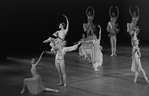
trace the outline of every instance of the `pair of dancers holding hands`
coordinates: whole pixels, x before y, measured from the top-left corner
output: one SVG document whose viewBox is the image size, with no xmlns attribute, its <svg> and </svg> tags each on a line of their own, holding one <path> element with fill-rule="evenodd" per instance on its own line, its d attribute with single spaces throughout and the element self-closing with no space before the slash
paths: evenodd
<svg viewBox="0 0 149 96">
<path fill-rule="evenodd" d="M 37 62 L 36 63 L 35 59 L 32 59 L 31 62 L 32 65 L 31 70 L 32 77 L 30 78 L 28 78 L 24 79 L 23 89 L 22 89 L 21 93 L 24 93 L 26 88 L 28 89 L 31 94 L 38 94 L 44 91 L 48 91 L 59 92 L 58 90 L 49 88 L 45 88 L 42 82 L 41 76 L 37 73 L 36 67 L 40 61 L 43 54 L 46 53 L 50 54 L 53 53 L 55 54 L 55 65 L 57 70 L 59 74 L 60 79 L 60 83 L 58 85 L 66 87 L 67 86 L 66 81 L 65 63 L 64 57 L 66 53 L 77 49 L 77 48 L 80 43 L 79 41 L 79 43 L 74 45 L 74 46 L 69 47 L 65 47 L 66 43 L 65 39 L 64 41 L 66 35 L 67 35 L 69 25 L 68 18 L 64 15 L 62 15 L 66 18 L 67 24 L 67 26 L 65 30 L 64 28 L 64 24 L 62 23 L 60 23 L 59 28 L 62 29 L 58 31 L 53 34 L 53 35 L 58 38 L 51 38 L 51 37 L 46 40 L 43 41 L 43 43 L 47 43 L 50 42 L 50 46 L 52 47 L 50 52 L 48 51 L 43 51 L 40 56 Z"/>
</svg>

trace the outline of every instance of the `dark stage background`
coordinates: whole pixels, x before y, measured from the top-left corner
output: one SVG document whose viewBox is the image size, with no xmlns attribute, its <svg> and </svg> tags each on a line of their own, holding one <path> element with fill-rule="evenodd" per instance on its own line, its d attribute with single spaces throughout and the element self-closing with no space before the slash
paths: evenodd
<svg viewBox="0 0 149 96">
<path fill-rule="evenodd" d="M 101 43 L 104 44 L 106 43 L 110 45 L 107 30 L 106 32 L 106 27 L 109 20 L 109 13 L 108 13 L 110 6 L 118 6 L 120 13 L 118 20 L 120 31 L 118 35 L 118 44 L 126 43 L 130 43 L 130 37 L 126 31 L 126 24 L 127 22 L 131 22 L 131 17 L 128 11 L 129 5 L 133 6 L 137 5 L 140 9 L 140 19 L 138 23 L 139 23 L 141 31 L 138 38 L 141 40 L 149 41 L 149 26 L 148 28 L 149 22 L 149 18 L 148 20 L 149 14 L 149 1 L 147 0 L 1 0 L 0 3 L 0 36 L 1 46 L 0 56 L 5 59 L 8 55 L 22 54 L 22 55 L 30 53 L 37 53 L 42 51 L 43 50 L 49 50 L 49 48 L 48 44 L 43 44 L 42 42 L 49 37 L 56 31 L 59 30 L 59 23 L 64 22 L 65 22 L 65 20 L 62 15 L 63 14 L 67 15 L 69 20 L 70 25 L 69 27 L 69 31 L 66 37 L 66 39 L 68 42 L 67 46 L 69 46 L 73 45 L 73 42 L 77 42 L 80 39 L 83 32 L 83 26 L 82 24 L 87 22 L 87 18 L 85 13 L 86 9 L 88 6 L 92 6 L 95 10 L 95 17 L 93 23 L 96 24 L 100 24 L 102 28 L 102 39 Z M 113 11 L 115 11 L 114 8 Z"/>
</svg>

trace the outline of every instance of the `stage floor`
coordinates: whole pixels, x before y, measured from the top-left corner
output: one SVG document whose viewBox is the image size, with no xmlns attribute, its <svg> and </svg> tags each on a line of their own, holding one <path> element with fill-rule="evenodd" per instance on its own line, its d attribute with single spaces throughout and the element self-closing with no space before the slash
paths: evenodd
<svg viewBox="0 0 149 96">
<path fill-rule="evenodd" d="M 65 59 L 66 67 L 67 81 L 68 87 L 65 88 L 61 86 L 56 86 L 59 82 L 59 77 L 56 69 L 54 63 L 54 55 L 50 55 L 44 54 L 37 68 L 38 73 L 41 75 L 44 85 L 47 87 L 58 89 L 61 92 L 57 93 L 49 92 L 44 92 L 37 95 L 35 96 L 149 96 L 149 84 L 147 84 L 143 77 L 142 72 L 140 75 L 139 73 L 138 83 L 134 83 L 134 73 L 130 71 L 132 59 L 131 61 L 131 50 L 132 50 L 131 46 L 123 46 L 117 48 L 117 57 L 110 57 L 111 52 L 109 48 L 103 48 L 103 57 L 104 59 L 103 66 L 99 67 L 100 71 L 96 72 L 93 69 L 92 65 L 88 63 L 89 62 L 83 59 L 84 58 L 79 57 L 78 52 L 71 52 L 66 54 Z M 23 94 L 20 94 L 23 84 L 23 79 L 31 77 L 30 68 L 31 68 L 31 64 L 30 62 L 32 58 L 38 58 L 40 54 L 32 54 L 28 56 L 8 56 L 8 61 L 4 62 L 0 64 L 0 96 L 34 96 L 28 92 L 28 91 Z M 142 55 L 141 59 L 142 65 L 148 77 L 149 77 L 149 46 L 140 46 L 141 51 Z"/>
</svg>

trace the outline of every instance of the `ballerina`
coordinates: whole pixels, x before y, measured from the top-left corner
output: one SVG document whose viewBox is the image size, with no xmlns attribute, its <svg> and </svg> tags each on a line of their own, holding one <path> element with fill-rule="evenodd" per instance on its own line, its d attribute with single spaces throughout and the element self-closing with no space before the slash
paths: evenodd
<svg viewBox="0 0 149 96">
<path fill-rule="evenodd" d="M 133 44 L 134 42 L 132 52 L 132 62 L 131 71 L 135 73 L 134 83 L 135 82 L 137 82 L 138 74 L 140 70 L 142 72 L 145 79 L 147 83 L 149 83 L 148 79 L 144 70 L 142 67 L 141 60 L 140 61 L 141 55 L 140 48 L 138 47 L 139 43 L 138 39 L 137 38 L 136 33 L 134 33 Z"/>
<path fill-rule="evenodd" d="M 27 87 L 27 88 L 31 94 L 38 94 L 44 91 L 48 91 L 59 92 L 58 90 L 49 88 L 45 88 L 42 82 L 41 76 L 36 72 L 36 67 L 39 63 L 44 52 L 42 52 L 37 62 L 35 62 L 35 59 L 33 59 L 31 60 L 32 68 L 31 67 L 32 78 L 28 78 L 24 79 L 23 90 L 22 88 L 21 94 L 25 92 L 25 88 Z"/>
<path fill-rule="evenodd" d="M 64 40 L 68 32 L 69 24 L 68 17 L 67 16 L 63 14 L 63 15 L 66 19 L 67 25 L 66 24 L 66 29 L 64 29 L 64 27 L 65 23 L 60 23 L 59 28 L 61 29 L 52 34 L 54 35 L 54 36 L 59 38 L 60 40 Z"/>
<path fill-rule="evenodd" d="M 92 21 L 93 21 L 95 12 L 93 8 L 90 6 L 89 6 L 86 11 L 86 14 L 88 22 L 87 23 L 83 23 L 83 27 L 85 32 L 87 32 L 87 38 L 90 34 L 92 36 L 93 35 L 95 30 L 96 30 L 95 26 Z M 91 15 L 91 12 L 89 10 L 90 8 L 93 12 Z"/>
<path fill-rule="evenodd" d="M 138 6 L 134 6 L 138 9 L 137 10 L 138 15 L 137 15 L 135 10 L 132 15 L 131 9 L 131 5 L 129 8 L 129 12 L 132 17 L 132 19 L 131 23 L 127 23 L 127 31 L 131 37 L 131 44 L 134 44 L 133 43 L 133 37 L 135 36 L 133 36 L 136 31 L 138 33 L 136 35 L 140 34 L 139 33 L 139 29 L 137 25 L 137 23 L 140 17 L 139 13 L 139 9 Z M 132 46 L 133 46 L 134 45 L 132 45 Z"/>
<path fill-rule="evenodd" d="M 93 35 L 93 39 L 89 41 L 82 41 L 85 42 L 92 42 L 93 44 L 93 46 L 91 58 L 92 64 L 95 71 L 101 71 L 97 68 L 100 66 L 102 66 L 103 62 L 103 55 L 101 51 L 102 50 L 102 46 L 100 45 L 101 37 L 101 29 L 100 25 L 97 26 L 100 28 L 98 40 L 95 34 Z"/>
<path fill-rule="evenodd" d="M 116 48 L 117 40 L 116 36 L 119 31 L 119 30 L 118 27 L 117 29 L 118 25 L 116 22 L 119 15 L 119 11 L 117 5 L 116 7 L 117 11 L 117 15 L 116 17 L 114 12 L 113 11 L 111 16 L 111 8 L 114 6 L 111 6 L 109 10 L 110 20 L 110 22 L 108 22 L 107 29 L 107 30 L 110 34 L 109 35 L 110 39 L 111 47 L 112 54 L 109 56 L 117 56 L 116 53 Z"/>
<path fill-rule="evenodd" d="M 95 35 L 95 39 L 93 41 L 94 47 L 93 52 L 93 56 L 92 59 L 93 57 L 92 63 L 93 61 L 93 67 L 95 71 L 101 71 L 97 68 L 100 66 L 102 66 L 103 62 L 103 55 L 101 51 L 102 51 L 102 46 L 100 45 L 101 37 L 101 29 L 100 25 L 97 26 L 100 28 L 98 40 L 96 36 Z"/>
</svg>

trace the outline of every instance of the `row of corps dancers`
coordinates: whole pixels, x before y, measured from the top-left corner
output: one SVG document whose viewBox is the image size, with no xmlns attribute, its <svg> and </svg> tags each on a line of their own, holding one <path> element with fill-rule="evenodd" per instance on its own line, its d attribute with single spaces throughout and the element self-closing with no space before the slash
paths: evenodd
<svg viewBox="0 0 149 96">
<path fill-rule="evenodd" d="M 110 37 L 111 51 L 112 54 L 109 56 L 118 56 L 116 55 L 116 51 L 117 37 L 116 38 L 117 33 L 121 30 L 118 27 L 118 23 L 116 23 L 119 16 L 119 10 L 117 6 L 114 7 L 117 9 L 117 16 L 115 12 L 110 13 L 112 12 L 111 11 L 113 7 L 112 5 L 109 10 L 110 21 L 108 22 L 106 30 L 108 31 L 106 32 L 110 32 L 109 33 L 108 37 Z M 127 23 L 127 31 L 131 37 L 131 43 L 132 45 L 133 37 L 134 33 L 137 32 L 137 36 L 140 30 L 138 25 L 137 24 L 138 21 L 140 16 L 139 15 L 139 10 L 138 6 L 134 6 L 137 8 L 137 12 L 135 11 L 134 10 L 132 14 L 131 10 L 131 5 L 129 8 L 129 12 L 132 17 L 132 19 L 131 23 Z M 93 8 L 89 6 L 86 11 L 86 14 L 88 22 L 83 24 L 84 31 L 85 31 L 87 35 L 87 39 L 86 37 L 87 40 L 90 36 L 92 36 L 96 30 L 96 28 L 92 21 L 93 21 L 95 13 L 94 9 Z M 91 16 L 91 12 L 89 10 L 88 12 L 89 8 L 93 11 L 92 14 Z M 138 16 L 137 14 L 138 12 Z"/>
<path fill-rule="evenodd" d="M 111 15 L 111 8 L 114 6 L 111 6 L 109 10 L 110 22 L 109 20 L 107 27 L 107 31 L 111 34 L 109 34 L 111 46 L 111 50 L 112 54 L 109 56 L 117 56 L 116 53 L 116 48 L 117 40 L 116 36 L 117 34 L 120 30 L 121 29 L 117 28 L 118 27 L 118 23 L 116 23 L 117 20 L 119 15 L 119 11 L 117 6 L 116 5 L 117 13 L 117 17 L 113 11 Z M 129 12 L 132 17 L 132 19 L 131 23 L 127 23 L 127 31 L 131 37 L 131 44 L 133 47 L 133 37 L 134 33 L 137 33 L 137 36 L 140 31 L 139 26 L 137 24 L 138 21 L 140 16 L 139 15 L 139 10 L 138 6 L 134 6 L 137 8 L 137 12 L 136 14 L 136 10 L 135 12 L 134 10 L 132 14 L 131 10 L 131 5 L 129 8 Z M 137 14 L 138 13 L 138 16 Z"/>
<path fill-rule="evenodd" d="M 50 46 L 52 47 L 50 52 L 46 51 L 46 52 L 42 52 L 40 56 L 38 61 L 36 63 L 34 58 L 31 62 L 32 65 L 31 72 L 33 76 L 32 78 L 28 78 L 24 79 L 23 89 L 22 89 L 21 93 L 23 93 L 25 92 L 25 88 L 27 87 L 30 93 L 35 94 L 42 93 L 40 92 L 46 91 L 50 91 L 59 92 L 58 90 L 49 88 L 45 88 L 42 82 L 41 76 L 36 72 L 36 67 L 40 60 L 43 54 L 44 53 L 54 53 L 55 55 L 55 65 L 57 70 L 59 74 L 60 82 L 58 85 L 66 87 L 67 86 L 66 82 L 66 78 L 65 65 L 64 57 L 66 53 L 77 49 L 80 44 L 84 42 L 88 42 L 89 41 L 80 41 L 76 44 L 70 47 L 65 47 L 66 44 L 65 37 L 67 35 L 69 24 L 67 16 L 63 15 L 66 19 L 67 23 L 67 25 L 66 29 L 64 29 L 64 25 L 61 23 L 60 22 L 59 28 L 61 28 L 62 29 L 58 31 L 53 34 L 53 35 L 58 38 L 51 38 L 51 37 L 44 41 L 43 43 L 47 43 L 50 42 Z M 138 46 L 139 43 L 138 42 L 135 38 L 136 35 L 133 35 L 132 40 L 133 45 L 132 60 L 132 67 L 131 69 L 134 73 L 135 71 L 135 77 L 134 82 L 137 82 L 138 72 L 141 71 L 143 72 L 145 80 L 149 83 L 148 79 L 145 72 L 142 67 L 141 65 L 140 58 L 141 57 L 140 52 Z M 97 37 L 95 35 L 93 36 L 94 38 L 90 41 L 89 42 L 93 42 L 94 46 L 93 54 L 92 57 L 93 57 L 92 59 L 93 69 L 94 67 L 95 71 L 99 71 L 98 67 L 102 65 L 103 61 L 103 57 L 101 52 L 102 48 L 100 45 L 101 35 L 101 28 L 102 27 L 98 26 L 100 29 L 99 36 L 98 40 Z M 130 25 L 128 23 L 128 26 L 130 26 L 132 27 L 134 22 L 131 22 Z M 136 31 L 133 33 L 136 34 Z M 109 25 L 110 26 L 113 24 Z"/>
</svg>

